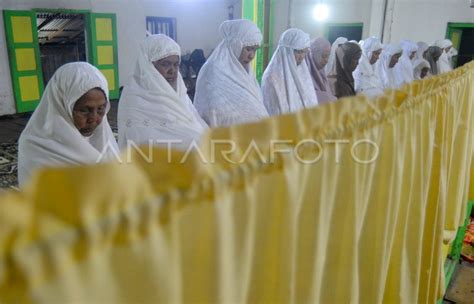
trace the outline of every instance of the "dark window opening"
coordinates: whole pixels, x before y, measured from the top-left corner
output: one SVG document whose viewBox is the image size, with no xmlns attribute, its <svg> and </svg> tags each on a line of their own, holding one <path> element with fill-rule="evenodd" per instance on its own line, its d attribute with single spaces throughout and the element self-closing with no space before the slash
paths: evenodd
<svg viewBox="0 0 474 304">
<path fill-rule="evenodd" d="M 345 37 L 349 40 L 354 40 L 358 42 L 362 39 L 362 34 L 363 26 L 361 25 L 328 25 L 327 34 L 327 38 L 331 44 L 339 37 Z"/>
<path fill-rule="evenodd" d="M 174 40 L 177 41 L 176 25 L 176 19 L 174 18 L 162 17 L 146 17 L 146 28 L 149 34 L 164 34 L 170 37 Z"/>
<path fill-rule="evenodd" d="M 457 66 L 461 66 L 473 60 L 474 56 L 474 28 L 463 28 L 462 31 L 461 41 L 460 46 L 458 51 L 457 62 Z"/>
<path fill-rule="evenodd" d="M 79 14 L 40 12 L 37 15 L 37 29 L 44 83 L 46 85 L 58 68 L 66 63 L 80 61 L 87 61 L 86 52 L 84 21 L 84 14 Z"/>
</svg>

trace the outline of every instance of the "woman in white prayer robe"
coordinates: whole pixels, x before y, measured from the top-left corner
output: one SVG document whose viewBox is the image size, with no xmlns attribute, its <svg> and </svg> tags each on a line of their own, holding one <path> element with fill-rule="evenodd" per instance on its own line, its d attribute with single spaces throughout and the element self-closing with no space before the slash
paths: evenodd
<svg viewBox="0 0 474 304">
<path fill-rule="evenodd" d="M 44 167 L 57 167 L 92 164 L 103 161 L 109 161 L 118 156 L 118 147 L 106 117 L 110 107 L 107 81 L 99 70 L 90 64 L 82 62 L 64 64 L 54 74 L 48 83 L 43 94 L 40 102 L 19 138 L 18 167 L 18 175 L 19 185 L 22 186 L 28 181 L 34 170 Z"/>
<path fill-rule="evenodd" d="M 414 70 L 413 72 L 415 81 L 416 80 L 420 80 L 425 78 L 428 77 L 430 69 L 430 65 L 429 62 L 424 59 L 416 59 L 413 65 L 414 66 Z"/>
<path fill-rule="evenodd" d="M 402 48 L 397 44 L 389 44 L 384 47 L 382 52 L 381 57 L 376 65 L 377 72 L 380 80 L 384 89 L 397 88 L 397 83 L 396 72 L 398 72 L 394 68 L 397 64 L 399 59 L 402 54 Z"/>
<path fill-rule="evenodd" d="M 356 69 L 353 73 L 356 93 L 361 93 L 367 96 L 372 97 L 378 96 L 383 94 L 383 87 L 376 71 L 376 63 L 378 60 L 383 48 L 382 44 L 378 38 L 374 37 L 370 37 L 365 40 L 361 47 L 362 49 L 362 55 L 359 61 L 359 63 Z"/>
<path fill-rule="evenodd" d="M 417 43 L 417 48 L 416 59 L 424 59 L 425 57 L 425 55 L 429 47 L 429 45 L 427 43 L 420 41 L 418 42 Z"/>
<path fill-rule="evenodd" d="M 449 54 L 453 44 L 452 43 L 449 39 L 441 39 L 443 40 L 438 40 L 433 44 L 436 46 L 440 47 L 443 51 L 437 62 L 437 66 L 438 74 L 439 74 L 451 71 L 453 69 L 450 58 L 451 59 Z"/>
<path fill-rule="evenodd" d="M 418 41 L 420 42 L 417 42 L 417 51 L 415 59 L 415 61 L 424 60 L 426 60 L 425 56 L 426 56 L 429 46 L 428 44 L 422 41 Z M 430 68 L 426 76 L 424 77 L 430 77 L 431 75 L 430 70 L 431 70 Z"/>
<path fill-rule="evenodd" d="M 286 30 L 282 35 L 278 43 L 278 47 L 273 56 L 263 75 L 262 82 L 262 88 L 264 103 L 267 110 L 270 115 L 278 115 L 291 112 L 295 112 L 301 109 L 316 106 L 318 103 L 316 95 L 312 85 L 311 76 L 305 60 L 305 55 L 309 50 L 310 42 L 310 38 L 308 34 L 296 28 Z"/>
<path fill-rule="evenodd" d="M 228 126 L 235 124 L 254 122 L 269 116 L 264 104 L 260 87 L 250 67 L 250 63 L 254 59 L 256 51 L 261 43 L 262 35 L 258 27 L 249 20 L 230 20 L 222 23 L 220 29 L 223 39 L 200 70 L 196 85 L 196 91 L 194 103 L 199 114 L 211 127 Z"/>
<path fill-rule="evenodd" d="M 400 43 L 400 47 L 402 48 L 403 52 L 395 68 L 397 72 L 396 74 L 397 78 L 397 87 L 399 87 L 406 83 L 410 83 L 414 80 L 413 75 L 413 61 L 417 53 L 418 47 L 414 42 L 407 40 L 402 40 Z"/>
<path fill-rule="evenodd" d="M 329 85 L 334 96 L 335 96 L 335 85 L 337 72 L 336 63 L 336 51 L 338 47 L 347 42 L 348 42 L 348 39 L 344 37 L 338 37 L 332 44 L 328 62 L 325 67 L 327 77 Z"/>
<path fill-rule="evenodd" d="M 179 45 L 166 35 L 159 34 L 146 37 L 141 46 L 133 75 L 130 80 L 125 86 L 120 99 L 118 111 L 119 145 L 121 149 L 136 145 L 144 144 L 161 145 L 169 144 L 176 148 L 187 149 L 192 142 L 199 142 L 202 133 L 208 128 L 197 112 L 187 94 L 187 90 L 179 71 L 181 51 Z"/>
</svg>

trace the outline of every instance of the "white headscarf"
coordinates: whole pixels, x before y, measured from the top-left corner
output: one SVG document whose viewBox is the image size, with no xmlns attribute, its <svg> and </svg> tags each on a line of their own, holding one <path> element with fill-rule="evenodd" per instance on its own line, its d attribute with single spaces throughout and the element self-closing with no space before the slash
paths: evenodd
<svg viewBox="0 0 474 304">
<path fill-rule="evenodd" d="M 393 55 L 401 53 L 402 51 L 401 47 L 397 44 L 387 44 L 382 52 L 381 57 L 376 64 L 376 69 L 380 80 L 384 88 L 384 89 L 391 88 L 397 88 L 396 73 L 396 68 L 395 70 L 396 65 L 390 69 L 389 66 L 390 62 Z"/>
<path fill-rule="evenodd" d="M 278 44 L 278 47 L 264 73 L 262 80 L 262 87 L 264 103 L 270 115 L 277 115 L 290 112 L 294 112 L 300 109 L 318 105 L 316 94 L 313 88 L 310 72 L 304 59 L 298 66 L 295 58 L 294 51 L 309 48 L 310 44 L 310 39 L 309 35 L 301 30 L 293 28 L 287 30 L 282 34 Z"/>
<path fill-rule="evenodd" d="M 439 39 L 441 40 L 436 40 L 434 44 L 434 45 L 439 47 L 443 49 L 444 51 L 444 49 L 449 47 L 453 45 L 452 44 L 451 40 L 447 39 Z"/>
<path fill-rule="evenodd" d="M 157 141 L 175 140 L 181 143 L 172 143 L 172 146 L 186 149 L 192 141 L 199 141 L 201 135 L 207 127 L 200 117 L 189 99 L 182 76 L 178 72 L 176 91 L 154 66 L 152 62 L 174 55 L 181 56 L 180 46 L 166 35 L 160 34 L 146 37 L 141 46 L 134 73 L 129 82 L 124 88 L 119 104 L 118 115 L 119 139 L 119 145 L 123 150 L 131 140 L 135 145 L 147 143 L 151 140 L 155 144 L 161 144 Z"/>
<path fill-rule="evenodd" d="M 381 95 L 383 94 L 383 87 L 381 83 L 375 68 L 377 63 L 371 64 L 370 60 L 374 51 L 381 50 L 383 46 L 379 39 L 375 37 L 371 37 L 364 40 L 362 44 L 360 43 L 362 50 L 362 55 L 360 59 L 357 67 L 353 74 L 356 92 L 364 94 L 371 97 Z"/>
<path fill-rule="evenodd" d="M 435 41 L 434 45 L 439 47 L 443 50 L 442 54 L 438 60 L 437 63 L 438 70 L 438 74 L 448 72 L 452 70 L 452 65 L 450 61 L 450 57 L 446 51 L 446 48 L 451 47 L 452 47 L 452 42 L 448 39 L 441 39 L 443 40 L 439 40 Z"/>
<path fill-rule="evenodd" d="M 400 86 L 406 83 L 410 83 L 414 80 L 413 75 L 413 65 L 410 56 L 412 52 L 416 52 L 418 50 L 418 46 L 414 42 L 407 40 L 402 40 L 400 43 L 400 47 L 402 48 L 403 52 L 399 60 L 399 61 L 395 67 L 396 71 L 397 82 L 397 86 Z"/>
<path fill-rule="evenodd" d="M 104 92 L 107 100 L 106 113 L 111 108 L 108 99 L 108 90 L 107 81 L 99 70 L 90 64 L 83 62 L 64 64 L 55 73 L 48 83 L 38 106 L 28 122 L 19 139 L 18 166 L 18 176 L 20 187 L 24 184 L 36 168 L 91 164 L 101 160 L 110 160 L 118 150 L 116 142 L 106 116 L 104 116 L 101 123 L 96 128 L 91 136 L 86 138 L 79 131 L 74 124 L 73 117 L 73 108 L 78 99 L 92 89 L 99 88 Z"/>
<path fill-rule="evenodd" d="M 335 54 L 338 47 L 348 41 L 348 39 L 344 37 L 338 37 L 334 42 L 331 47 L 330 55 L 329 56 L 327 65 L 325 66 L 326 74 L 328 77 L 337 75 L 336 66 L 336 54 Z"/>
<path fill-rule="evenodd" d="M 430 65 L 429 62 L 424 59 L 416 59 L 414 63 L 413 64 L 414 69 L 413 73 L 414 75 L 414 79 L 419 80 L 421 80 L 421 72 L 423 68 L 427 68 L 430 69 Z M 429 74 L 426 75 L 425 78 L 428 77 Z"/>
<path fill-rule="evenodd" d="M 238 61 L 243 47 L 260 45 L 263 36 L 255 24 L 247 20 L 230 20 L 222 23 L 220 27 L 220 31 L 223 37 L 223 41 L 216 48 L 201 69 L 196 84 L 195 106 L 202 118 L 212 127 L 229 125 L 256 121 L 269 116 L 264 106 L 261 90 L 255 77 L 248 67 L 245 67 Z"/>
<path fill-rule="evenodd" d="M 451 47 L 447 54 L 449 55 L 447 56 L 451 59 L 453 57 L 458 55 L 458 50 L 456 48 L 452 47 Z"/>
<path fill-rule="evenodd" d="M 415 58 L 418 59 L 424 59 L 423 54 L 424 52 L 428 50 L 429 46 L 427 43 L 420 41 L 418 42 L 417 43 L 417 53 Z"/>
</svg>

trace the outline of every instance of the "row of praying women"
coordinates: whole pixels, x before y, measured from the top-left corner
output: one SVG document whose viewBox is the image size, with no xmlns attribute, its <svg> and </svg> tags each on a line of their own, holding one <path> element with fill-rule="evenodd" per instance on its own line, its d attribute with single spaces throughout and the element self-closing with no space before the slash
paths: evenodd
<svg viewBox="0 0 474 304">
<path fill-rule="evenodd" d="M 20 187 L 26 182 L 37 168 L 42 167 L 92 164 L 101 161 L 110 161 L 130 145 L 173 143 L 174 148 L 186 149 L 193 143 L 197 143 L 208 127 L 217 127 L 258 121 L 267 117 L 292 112 L 330 102 L 342 97 L 361 93 L 373 96 L 382 94 L 385 88 L 391 88 L 425 76 L 428 70 L 435 74 L 446 70 L 449 63 L 450 45 L 444 41 L 437 46 L 428 47 L 420 42 L 417 46 L 407 40 L 400 45 L 391 44 L 383 46 L 377 38 L 371 37 L 359 44 L 344 38 L 337 39 L 333 45 L 323 38 L 317 38 L 311 41 L 308 34 L 298 29 L 289 29 L 282 34 L 272 58 L 263 75 L 261 88 L 249 65 L 262 41 L 262 35 L 256 24 L 246 20 L 230 20 L 221 24 L 220 29 L 223 39 L 201 69 L 197 80 L 194 104 L 189 99 L 185 85 L 179 71 L 181 52 L 179 45 L 170 38 L 162 34 L 148 36 L 141 45 L 133 74 L 126 84 L 119 102 L 118 113 L 118 146 L 106 118 L 110 106 L 106 80 L 99 70 L 85 62 L 69 63 L 58 69 L 46 88 L 39 105 L 29 121 L 19 140 L 18 175 Z"/>
<path fill-rule="evenodd" d="M 383 46 L 379 39 L 371 37 L 361 42 L 362 54 L 358 66 L 353 73 L 355 89 L 356 93 L 361 93 L 371 97 L 381 95 L 385 89 L 392 88 L 397 88 L 407 83 L 424 78 L 430 75 L 435 75 L 452 70 L 452 58 L 458 53 L 452 46 L 451 40 L 446 39 L 436 41 L 432 47 L 423 42 L 414 43 L 408 40 L 403 40 L 398 44 L 388 44 Z"/>
</svg>

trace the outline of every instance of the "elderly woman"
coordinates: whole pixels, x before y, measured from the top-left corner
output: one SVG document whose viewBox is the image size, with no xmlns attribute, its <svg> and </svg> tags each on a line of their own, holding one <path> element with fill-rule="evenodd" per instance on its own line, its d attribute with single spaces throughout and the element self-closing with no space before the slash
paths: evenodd
<svg viewBox="0 0 474 304">
<path fill-rule="evenodd" d="M 309 49 L 310 39 L 308 34 L 298 29 L 287 29 L 282 35 L 278 43 L 278 47 L 263 75 L 262 84 L 263 97 L 265 106 L 270 115 L 278 115 L 295 111 L 317 105 L 317 98 L 312 86 L 310 74 L 304 58 Z"/>
<path fill-rule="evenodd" d="M 355 88 L 356 93 L 361 93 L 367 96 L 372 97 L 378 96 L 383 94 L 383 87 L 376 72 L 376 63 L 378 60 L 383 48 L 382 44 L 378 38 L 374 37 L 370 37 L 365 40 L 362 45 L 362 55 L 359 61 L 359 63 L 356 69 L 353 73 Z"/>
<path fill-rule="evenodd" d="M 224 39 L 216 48 L 201 69 L 197 81 L 194 103 L 200 115 L 211 127 L 226 126 L 242 123 L 253 122 L 268 117 L 268 113 L 264 105 L 261 91 L 257 81 L 249 66 L 262 40 L 262 34 L 255 24 L 247 20 L 232 20 L 221 23 L 220 30 Z"/>
<path fill-rule="evenodd" d="M 362 54 L 361 48 L 358 43 L 350 42 L 346 42 L 340 46 L 336 51 L 336 68 L 337 72 L 335 86 L 335 95 L 340 98 L 347 96 L 352 96 L 356 94 L 354 86 L 354 79 L 352 74 L 358 65 L 359 60 Z"/>
<path fill-rule="evenodd" d="M 397 71 L 393 68 L 397 65 L 399 59 L 401 56 L 403 51 L 401 47 L 397 44 L 387 44 L 382 52 L 381 57 L 376 66 L 378 75 L 381 81 L 382 85 L 384 89 L 393 88 L 397 88 L 397 84 L 398 84 L 396 75 Z"/>
<path fill-rule="evenodd" d="M 442 49 L 436 46 L 430 46 L 425 53 L 424 58 L 424 59 L 428 61 L 430 65 L 430 71 L 431 75 L 437 75 L 439 74 L 438 65 L 437 63 L 443 53 Z"/>
<path fill-rule="evenodd" d="M 43 167 L 54 167 L 89 164 L 112 159 L 119 151 L 111 129 L 105 117 L 110 107 L 107 82 L 101 72 L 90 64 L 77 62 L 64 65 L 57 70 L 47 85 L 39 105 L 28 122 L 19 139 L 18 166 L 18 178 L 20 186 L 24 185 L 35 169 Z"/>
<path fill-rule="evenodd" d="M 147 37 L 142 44 L 133 75 L 129 83 L 125 86 L 119 103 L 118 116 L 119 138 L 119 147 L 124 148 L 131 144 L 137 144 L 151 143 L 156 145 L 168 142 L 178 148 L 186 149 L 193 141 L 197 142 L 207 127 L 200 117 L 189 99 L 185 85 L 179 71 L 181 51 L 179 45 L 166 35 L 160 34 Z"/>
<path fill-rule="evenodd" d="M 418 48 L 416 44 L 409 40 L 402 40 L 400 43 L 400 47 L 402 48 L 403 52 L 395 68 L 397 71 L 396 75 L 397 77 L 397 87 L 407 83 L 411 83 L 414 80 L 413 75 L 413 61 L 417 53 Z"/>
<path fill-rule="evenodd" d="M 414 78 L 415 80 L 419 80 L 423 79 L 429 75 L 430 66 L 428 62 L 424 59 L 416 59 L 414 63 L 413 62 L 414 72 L 413 70 Z"/>
<path fill-rule="evenodd" d="M 310 72 L 313 86 L 316 93 L 317 99 L 319 104 L 325 103 L 333 101 L 337 99 L 333 94 L 330 87 L 326 74 L 325 67 L 329 59 L 331 49 L 331 45 L 328 40 L 322 37 L 320 37 L 315 39 L 311 42 L 309 51 L 306 55 L 305 60 Z"/>
</svg>

